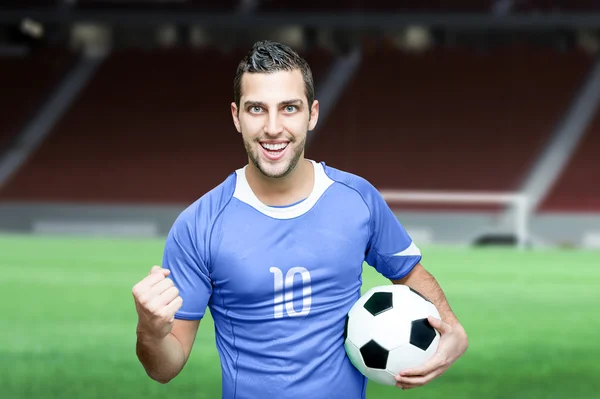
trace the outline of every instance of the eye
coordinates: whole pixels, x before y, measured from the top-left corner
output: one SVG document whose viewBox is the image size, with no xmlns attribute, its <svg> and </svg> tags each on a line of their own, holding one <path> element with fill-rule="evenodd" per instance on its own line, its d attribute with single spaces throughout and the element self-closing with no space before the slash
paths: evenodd
<svg viewBox="0 0 600 399">
<path fill-rule="evenodd" d="M 261 111 L 261 107 L 259 106 L 253 106 L 249 108 L 249 111 L 252 113 L 259 113 Z"/>
<path fill-rule="evenodd" d="M 291 113 L 296 111 L 297 110 L 297 106 L 293 105 L 289 105 L 285 107 L 286 112 L 287 112 Z"/>
</svg>

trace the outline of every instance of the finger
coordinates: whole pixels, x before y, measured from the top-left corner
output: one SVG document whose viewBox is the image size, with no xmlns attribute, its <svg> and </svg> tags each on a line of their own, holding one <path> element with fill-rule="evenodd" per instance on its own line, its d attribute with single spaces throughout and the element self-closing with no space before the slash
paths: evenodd
<svg viewBox="0 0 600 399">
<path fill-rule="evenodd" d="M 154 274 L 152 273 L 162 272 L 166 277 L 170 272 L 170 270 L 169 269 L 165 269 L 159 266 L 155 266 L 157 265 L 153 266 L 148 274 L 149 275 Z"/>
<path fill-rule="evenodd" d="M 421 365 L 416 367 L 403 370 L 399 374 L 400 377 L 417 376 L 424 376 L 432 372 L 438 368 L 443 366 L 443 361 L 439 355 L 435 354 L 428 361 Z"/>
<path fill-rule="evenodd" d="M 161 301 L 164 305 L 165 306 L 169 304 L 179 296 L 179 291 L 176 287 L 172 286 L 163 292 L 159 297 Z"/>
<path fill-rule="evenodd" d="M 153 285 L 150 291 L 150 295 L 153 296 L 158 296 L 160 295 L 170 288 L 174 286 L 174 284 L 172 280 L 168 278 L 164 278 Z"/>
<path fill-rule="evenodd" d="M 400 388 L 403 390 L 407 390 L 416 388 L 421 386 L 423 385 L 419 385 L 402 382 L 397 382 L 396 385 L 396 387 Z"/>
<path fill-rule="evenodd" d="M 166 311 L 165 307 L 174 299 L 180 294 L 177 288 L 173 286 L 168 288 L 161 294 L 148 295 L 148 299 L 144 305 L 147 310 L 157 315 L 163 315 Z"/>
<path fill-rule="evenodd" d="M 428 383 L 443 373 L 443 368 L 439 368 L 424 376 L 412 377 L 403 377 L 399 376 L 396 378 L 397 382 L 397 386 L 400 386 L 406 389 L 409 389 L 422 386 Z"/>
<path fill-rule="evenodd" d="M 445 334 L 451 331 L 451 326 L 440 319 L 430 315 L 429 317 L 428 315 L 428 320 L 430 325 L 437 330 L 442 334 Z"/>
<path fill-rule="evenodd" d="M 182 296 L 178 296 L 170 302 L 166 307 L 166 313 L 171 316 L 171 321 L 173 320 L 176 313 L 181 307 L 183 302 Z"/>
<path fill-rule="evenodd" d="M 157 283 L 165 279 L 166 277 L 161 273 L 156 272 L 149 275 L 142 280 L 137 284 L 137 291 L 141 293 L 147 291 Z"/>
<path fill-rule="evenodd" d="M 409 387 L 414 386 L 412 387 L 424 385 L 427 381 L 427 376 L 419 376 L 417 377 L 404 377 L 396 378 L 398 384 L 406 388 Z"/>
<path fill-rule="evenodd" d="M 396 387 L 403 389 L 401 390 L 407 390 L 416 388 L 419 386 L 408 384 L 404 384 L 398 383 L 397 382 Z"/>
<path fill-rule="evenodd" d="M 143 279 L 135 284 L 132 289 L 132 292 L 135 298 L 139 299 L 143 296 L 147 294 L 150 288 L 157 283 L 165 278 L 162 274 L 158 273 L 152 273 L 147 276 Z"/>
<path fill-rule="evenodd" d="M 406 390 L 411 389 L 416 387 L 411 385 L 406 384 L 402 384 L 398 382 L 396 383 L 396 387 L 402 389 L 402 390 Z"/>
</svg>

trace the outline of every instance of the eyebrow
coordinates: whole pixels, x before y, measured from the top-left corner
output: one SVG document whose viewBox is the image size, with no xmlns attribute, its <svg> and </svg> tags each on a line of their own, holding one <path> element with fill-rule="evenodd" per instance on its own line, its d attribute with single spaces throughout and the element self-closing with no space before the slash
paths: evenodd
<svg viewBox="0 0 600 399">
<path fill-rule="evenodd" d="M 278 106 L 297 105 L 302 105 L 303 101 L 300 99 L 292 99 L 288 100 L 282 101 L 278 103 Z M 244 103 L 244 107 L 246 108 L 251 106 L 255 106 L 266 107 L 266 103 L 259 101 L 245 101 Z"/>
</svg>

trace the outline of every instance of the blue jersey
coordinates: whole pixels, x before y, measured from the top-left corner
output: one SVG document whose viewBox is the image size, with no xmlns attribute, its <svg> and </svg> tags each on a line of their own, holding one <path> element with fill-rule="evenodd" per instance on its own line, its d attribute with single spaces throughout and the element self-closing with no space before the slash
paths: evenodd
<svg viewBox="0 0 600 399">
<path fill-rule="evenodd" d="M 241 168 L 182 212 L 173 225 L 166 242 L 163 267 L 171 270 L 170 277 L 179 290 L 184 303 L 175 316 L 179 319 L 201 319 L 208 307 L 214 320 L 217 346 L 222 368 L 222 397 L 228 399 L 300 398 L 323 399 L 365 399 L 366 380 L 349 361 L 343 345 L 345 316 L 360 295 L 362 266 L 365 261 L 388 279 L 399 279 L 408 274 L 421 258 L 420 252 L 376 189 L 363 178 L 311 161 L 314 167 L 315 184 L 312 193 L 304 200 L 286 207 L 266 206 L 254 195 L 245 177 L 245 168 Z"/>
</svg>

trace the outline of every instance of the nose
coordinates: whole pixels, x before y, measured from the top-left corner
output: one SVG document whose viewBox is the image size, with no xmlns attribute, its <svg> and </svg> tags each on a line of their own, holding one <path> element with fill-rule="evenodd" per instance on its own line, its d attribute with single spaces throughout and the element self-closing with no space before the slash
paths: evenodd
<svg viewBox="0 0 600 399">
<path fill-rule="evenodd" d="M 279 134 L 283 131 L 283 126 L 281 123 L 280 118 L 277 112 L 269 113 L 269 114 L 265 124 L 264 131 L 267 135 L 275 136 Z"/>
</svg>

